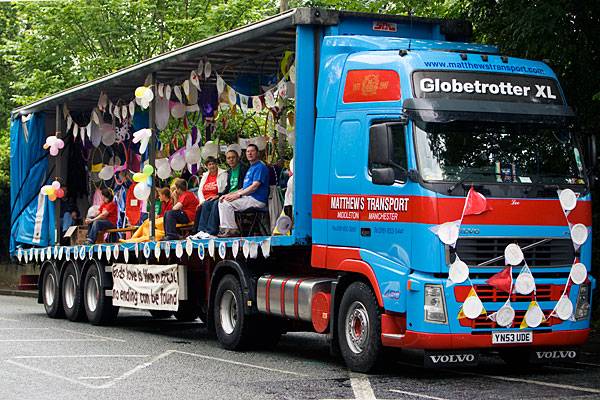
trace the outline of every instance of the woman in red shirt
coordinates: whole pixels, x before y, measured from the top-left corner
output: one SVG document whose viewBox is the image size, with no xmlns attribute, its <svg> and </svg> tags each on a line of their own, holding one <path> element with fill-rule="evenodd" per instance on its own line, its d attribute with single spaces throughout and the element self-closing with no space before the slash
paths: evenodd
<svg viewBox="0 0 600 400">
<path fill-rule="evenodd" d="M 178 224 L 188 223 L 194 220 L 196 209 L 198 205 L 198 200 L 196 196 L 187 190 L 187 183 L 184 179 L 176 178 L 172 183 L 171 188 L 171 192 L 175 198 L 173 208 L 165 213 L 164 218 L 165 234 L 166 232 L 165 240 L 178 240 L 180 237 L 175 226 Z"/>
<path fill-rule="evenodd" d="M 96 239 L 99 232 L 109 229 L 113 229 L 116 227 L 118 215 L 118 211 L 116 203 L 113 201 L 114 197 L 113 193 L 110 189 L 104 188 L 101 192 L 103 202 L 99 209 L 99 214 L 94 218 L 85 220 L 85 224 L 91 224 L 88 233 L 87 240 L 88 244 L 92 244 L 96 242 Z"/>
<path fill-rule="evenodd" d="M 218 163 L 216 158 L 210 156 L 206 158 L 205 163 L 207 170 L 202 176 L 199 187 L 198 194 L 199 204 L 194 221 L 194 232 L 197 232 L 203 208 L 207 208 L 210 210 L 218 203 L 219 193 L 223 193 L 227 185 L 227 171 L 224 170 L 218 167 Z"/>
</svg>

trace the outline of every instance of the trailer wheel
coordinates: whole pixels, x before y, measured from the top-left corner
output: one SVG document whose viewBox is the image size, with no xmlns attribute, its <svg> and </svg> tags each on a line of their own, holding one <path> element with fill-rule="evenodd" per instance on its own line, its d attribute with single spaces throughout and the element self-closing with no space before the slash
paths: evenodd
<svg viewBox="0 0 600 400">
<path fill-rule="evenodd" d="M 67 319 L 74 322 L 83 320 L 84 315 L 84 308 L 82 298 L 82 293 L 81 286 L 78 281 L 76 268 L 73 262 L 67 263 L 62 277 L 61 288 L 62 302 L 65 315 Z"/>
<path fill-rule="evenodd" d="M 149 310 L 150 313 L 153 318 L 158 319 L 165 319 L 170 318 L 172 317 L 174 313 L 172 311 L 158 310 Z"/>
<path fill-rule="evenodd" d="M 369 286 L 362 282 L 354 282 L 345 291 L 340 304 L 338 319 L 338 338 L 342 357 L 350 370 L 365 373 L 370 371 L 379 363 L 381 356 L 381 316 L 376 298 Z"/>
<path fill-rule="evenodd" d="M 245 348 L 252 335 L 249 318 L 244 314 L 243 306 L 243 296 L 240 284 L 237 278 L 232 275 L 226 275 L 221 279 L 216 292 L 214 302 L 214 321 L 216 334 L 219 341 L 223 348 L 230 350 L 239 350 Z"/>
<path fill-rule="evenodd" d="M 112 305 L 112 298 L 105 295 L 104 290 L 100 283 L 100 278 L 98 269 L 94 266 L 91 266 L 87 271 L 84 279 L 83 292 L 83 298 L 85 313 L 89 322 L 95 325 L 105 325 L 114 321 L 118 313 L 119 308 Z"/>
<path fill-rule="evenodd" d="M 59 277 L 55 268 L 49 265 L 44 271 L 42 278 L 42 283 L 41 288 L 44 307 L 49 318 L 64 318 L 64 311 L 62 306 L 59 282 Z"/>
</svg>

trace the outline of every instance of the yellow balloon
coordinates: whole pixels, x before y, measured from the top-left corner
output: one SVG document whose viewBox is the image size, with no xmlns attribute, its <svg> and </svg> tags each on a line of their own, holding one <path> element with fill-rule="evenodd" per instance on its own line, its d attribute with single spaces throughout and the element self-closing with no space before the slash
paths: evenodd
<svg viewBox="0 0 600 400">
<path fill-rule="evenodd" d="M 142 181 L 146 180 L 146 176 L 142 173 L 135 173 L 133 176 L 133 180 L 136 182 L 144 182 Z"/>
<path fill-rule="evenodd" d="M 135 96 L 139 98 L 143 97 L 143 96 L 147 89 L 147 87 L 143 86 L 136 88 L 135 92 Z"/>
<path fill-rule="evenodd" d="M 50 201 L 54 201 L 58 198 L 57 197 L 54 193 L 50 194 L 49 193 L 48 197 Z"/>
</svg>

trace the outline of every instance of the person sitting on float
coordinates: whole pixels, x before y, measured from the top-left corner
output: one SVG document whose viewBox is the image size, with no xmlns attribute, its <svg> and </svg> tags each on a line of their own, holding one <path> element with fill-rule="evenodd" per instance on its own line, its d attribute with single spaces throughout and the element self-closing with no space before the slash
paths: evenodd
<svg viewBox="0 0 600 400">
<path fill-rule="evenodd" d="M 237 151 L 229 149 L 226 153 L 226 161 L 229 167 L 226 176 L 227 182 L 224 190 L 220 190 L 217 198 L 205 201 L 197 215 L 197 233 L 193 238 L 204 239 L 214 237 L 219 232 L 219 215 L 218 198 L 226 194 L 232 193 L 242 188 L 245 175 L 248 169 L 244 164 L 240 163 L 240 157 Z"/>
<path fill-rule="evenodd" d="M 198 202 L 198 198 L 192 193 L 188 191 L 187 182 L 181 178 L 175 178 L 171 186 L 171 192 L 176 199 L 172 209 L 166 212 L 164 216 L 164 223 L 166 236 L 163 239 L 170 240 L 179 240 L 181 238 L 177 231 L 177 224 L 186 224 L 192 222 L 194 219 Z"/>
<path fill-rule="evenodd" d="M 218 167 L 217 158 L 210 156 L 205 159 L 205 165 L 208 170 L 202 174 L 198 190 L 198 199 L 199 203 L 196 212 L 194 223 L 194 232 L 198 232 L 201 216 L 204 209 L 209 209 L 208 213 L 213 207 L 213 203 L 217 203 L 220 193 L 225 190 L 227 183 L 227 171 Z"/>
<path fill-rule="evenodd" d="M 165 187 L 163 188 L 157 188 L 158 198 L 155 209 L 157 217 L 155 221 L 155 240 L 160 240 L 165 236 L 164 227 L 164 214 L 168 211 L 172 209 L 173 201 L 171 197 L 171 192 L 169 188 Z M 146 219 L 129 239 L 125 240 L 121 240 L 121 242 L 128 243 L 133 243 L 149 241 L 151 233 L 150 230 L 149 219 Z"/>
<path fill-rule="evenodd" d="M 118 211 L 116 203 L 114 201 L 114 196 L 113 191 L 107 188 L 103 188 L 101 191 L 102 200 L 103 202 L 100 206 L 98 215 L 93 218 L 87 218 L 84 223 L 91 225 L 88 231 L 87 239 L 87 243 L 91 244 L 95 243 L 99 232 L 115 228 L 117 223 L 118 215 Z"/>
</svg>

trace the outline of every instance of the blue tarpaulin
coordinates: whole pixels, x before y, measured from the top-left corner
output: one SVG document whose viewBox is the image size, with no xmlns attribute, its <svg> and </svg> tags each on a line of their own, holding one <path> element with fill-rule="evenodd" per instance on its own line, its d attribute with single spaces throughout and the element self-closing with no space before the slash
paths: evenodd
<svg viewBox="0 0 600 400">
<path fill-rule="evenodd" d="M 11 122 L 11 147 L 10 156 L 11 178 L 11 223 L 10 252 L 12 256 L 17 247 L 46 246 L 54 243 L 54 204 L 48 200 L 47 196 L 40 196 L 40 188 L 51 179 L 51 173 L 48 169 L 48 152 L 42 148 L 46 140 L 45 123 L 45 114 L 36 112 L 27 122 L 23 123 L 20 117 Z"/>
</svg>

